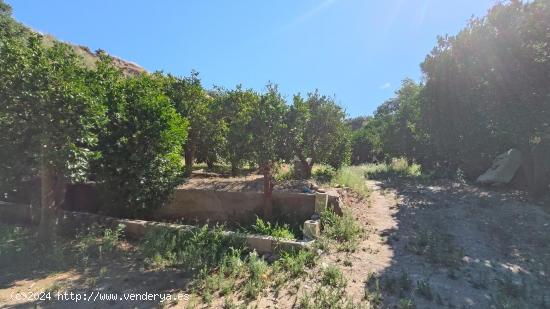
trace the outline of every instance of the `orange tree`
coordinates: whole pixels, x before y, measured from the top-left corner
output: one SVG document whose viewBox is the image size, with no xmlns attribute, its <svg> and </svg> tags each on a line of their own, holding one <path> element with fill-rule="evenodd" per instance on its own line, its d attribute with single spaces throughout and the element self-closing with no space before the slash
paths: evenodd
<svg viewBox="0 0 550 309">
<path fill-rule="evenodd" d="M 272 171 L 276 164 L 282 160 L 285 156 L 284 136 L 285 128 L 284 118 L 287 110 L 287 106 L 276 85 L 268 84 L 266 93 L 262 94 L 254 107 L 250 124 L 250 132 L 253 132 L 251 142 L 251 146 L 254 162 L 259 166 L 264 178 L 264 215 L 267 219 L 271 219 L 272 215 L 272 198 L 273 182 Z"/>
</svg>

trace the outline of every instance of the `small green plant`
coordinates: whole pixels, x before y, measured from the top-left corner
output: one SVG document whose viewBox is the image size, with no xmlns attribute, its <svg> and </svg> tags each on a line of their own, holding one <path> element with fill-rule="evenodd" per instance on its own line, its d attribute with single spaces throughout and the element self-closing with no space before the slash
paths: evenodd
<svg viewBox="0 0 550 309">
<path fill-rule="evenodd" d="M 386 276 L 382 281 L 383 288 L 387 291 L 396 294 L 402 295 L 406 291 L 410 290 L 412 286 L 412 281 L 406 272 L 402 272 L 400 276 Z"/>
<path fill-rule="evenodd" d="M 416 306 L 413 301 L 409 298 L 404 298 L 400 299 L 397 305 L 397 308 L 400 309 L 415 309 L 416 307 Z"/>
<path fill-rule="evenodd" d="M 379 306 L 382 302 L 382 296 L 380 284 L 380 276 L 374 273 L 370 273 L 365 281 L 364 296 L 363 298 L 368 301 L 371 305 L 375 307 Z"/>
<path fill-rule="evenodd" d="M 106 253 L 109 253 L 115 250 L 123 233 L 124 225 L 120 224 L 114 229 L 104 228 L 97 224 L 92 224 L 92 225 L 78 234 L 74 245 L 77 250 L 77 254 L 82 260 L 86 264 L 90 257 L 97 257 L 101 259 Z"/>
<path fill-rule="evenodd" d="M 431 263 L 438 265 L 442 265 L 447 267 L 458 268 L 462 263 L 463 252 L 462 248 L 455 246 L 451 235 L 447 234 L 442 231 L 436 230 L 422 230 L 417 233 L 412 241 L 407 245 L 407 249 L 413 253 L 424 256 Z"/>
<path fill-rule="evenodd" d="M 263 235 L 270 236 L 282 239 L 296 239 L 295 235 L 290 228 L 288 224 L 279 225 L 279 223 L 272 224 L 269 222 L 265 221 L 258 217 L 257 217 L 255 222 L 250 228 L 251 232 Z"/>
<path fill-rule="evenodd" d="M 337 288 L 341 287 L 345 287 L 346 283 L 346 281 L 341 271 L 337 266 L 333 265 L 330 265 L 323 269 L 322 274 L 321 283 L 326 286 L 329 286 Z"/>
<path fill-rule="evenodd" d="M 431 286 L 428 281 L 429 280 L 419 280 L 418 282 L 417 280 L 417 285 L 416 290 L 417 294 L 426 299 L 430 301 L 434 299 L 434 296 L 432 291 Z"/>
<path fill-rule="evenodd" d="M 320 308 L 327 309 L 351 309 L 362 308 L 361 304 L 355 304 L 346 294 L 344 289 L 340 288 L 336 288 L 323 286 L 319 286 L 310 294 L 304 294 L 299 300 L 300 308 L 309 309 L 316 309 Z"/>
<path fill-rule="evenodd" d="M 296 278 L 306 273 L 306 269 L 311 268 L 316 265 L 317 259 L 317 255 L 312 251 L 303 249 L 301 250 L 296 250 L 286 251 L 282 253 L 280 258 L 274 263 L 274 267 L 275 273 L 279 273 L 283 271 L 288 273 L 291 278 Z"/>
<path fill-rule="evenodd" d="M 248 256 L 247 263 L 247 268 L 249 271 L 249 275 L 248 280 L 244 288 L 245 290 L 245 294 L 248 298 L 255 299 L 259 294 L 267 285 L 267 276 L 268 266 L 266 262 L 254 251 Z"/>
<path fill-rule="evenodd" d="M 344 251 L 354 251 L 356 247 L 363 230 L 354 218 L 352 214 L 347 211 L 344 211 L 343 215 L 339 216 L 331 210 L 327 208 L 321 214 L 321 221 L 323 229 L 323 235 L 329 239 L 334 240 L 338 243 L 339 250 Z"/>
<path fill-rule="evenodd" d="M 321 183 L 331 183 L 333 179 L 336 175 L 336 171 L 331 166 L 327 165 L 318 165 L 313 169 L 312 173 L 312 177 L 316 182 Z"/>
</svg>

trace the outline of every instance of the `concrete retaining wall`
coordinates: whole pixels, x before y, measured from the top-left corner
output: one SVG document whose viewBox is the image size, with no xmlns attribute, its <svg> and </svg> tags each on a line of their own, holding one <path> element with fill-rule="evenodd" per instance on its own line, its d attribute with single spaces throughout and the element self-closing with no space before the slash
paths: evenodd
<svg viewBox="0 0 550 309">
<path fill-rule="evenodd" d="M 241 224 L 247 224 L 253 222 L 257 216 L 262 216 L 264 199 L 263 194 L 256 192 L 235 192 L 204 190 L 183 190 L 179 189 L 174 192 L 172 200 L 166 205 L 155 211 L 153 215 L 154 219 L 167 220 L 173 220 L 175 219 L 187 221 L 210 222 L 237 222 Z M 273 192 L 273 214 L 275 219 L 291 223 L 302 223 L 311 217 L 315 211 L 315 195 L 286 192 Z"/>
<path fill-rule="evenodd" d="M 119 219 L 111 217 L 88 213 L 59 210 L 56 214 L 57 216 L 57 222 L 62 229 L 59 231 L 72 235 L 77 231 L 96 223 L 112 228 L 120 224 L 124 225 L 124 236 L 131 239 L 140 239 L 150 230 L 158 228 L 168 229 L 174 231 L 196 229 L 192 226 L 141 220 L 135 220 Z M 267 253 L 278 252 L 291 249 L 309 248 L 313 242 L 311 241 L 305 241 L 285 240 L 267 236 L 237 233 L 226 230 L 225 235 L 229 237 L 233 237 L 243 241 L 248 248 L 253 249 L 260 253 Z M 33 210 L 28 206 L 23 204 L 19 204 L 0 202 L 0 220 L 9 223 L 31 223 L 38 224 L 38 221 L 31 220 Z"/>
</svg>

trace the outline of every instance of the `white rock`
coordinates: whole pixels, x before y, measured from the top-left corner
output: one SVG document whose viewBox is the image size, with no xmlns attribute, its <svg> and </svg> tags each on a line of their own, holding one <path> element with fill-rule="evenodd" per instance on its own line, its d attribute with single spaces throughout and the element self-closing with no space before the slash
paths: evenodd
<svg viewBox="0 0 550 309">
<path fill-rule="evenodd" d="M 487 185 L 494 184 L 506 184 L 510 182 L 513 178 L 517 171 L 521 165 L 522 161 L 522 156 L 520 151 L 516 149 L 510 149 L 510 150 L 496 157 L 490 169 L 485 172 L 485 173 L 478 177 L 477 182 L 481 184 Z"/>
</svg>

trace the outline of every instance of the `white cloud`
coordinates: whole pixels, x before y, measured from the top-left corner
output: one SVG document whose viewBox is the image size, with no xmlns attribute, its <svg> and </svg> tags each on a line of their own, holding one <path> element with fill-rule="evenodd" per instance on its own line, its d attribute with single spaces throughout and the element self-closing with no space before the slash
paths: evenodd
<svg viewBox="0 0 550 309">
<path fill-rule="evenodd" d="M 384 84 L 380 86 L 380 89 L 384 90 L 389 88 L 391 87 L 391 83 L 389 82 L 388 82 L 384 83 Z"/>
</svg>

